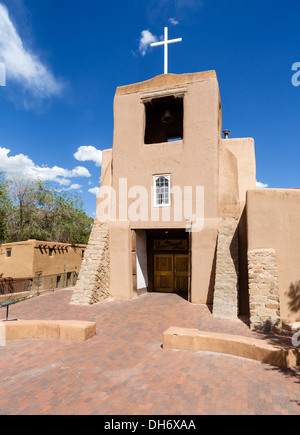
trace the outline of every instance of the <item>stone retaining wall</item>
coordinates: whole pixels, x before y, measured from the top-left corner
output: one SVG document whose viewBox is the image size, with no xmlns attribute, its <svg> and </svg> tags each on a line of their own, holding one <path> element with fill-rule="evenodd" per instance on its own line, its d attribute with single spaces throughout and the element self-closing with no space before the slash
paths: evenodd
<svg viewBox="0 0 300 435">
<path fill-rule="evenodd" d="M 256 249 L 248 252 L 249 286 L 250 308 L 250 326 L 252 330 L 258 330 L 266 332 L 282 329 L 282 323 L 280 315 L 280 302 L 278 280 L 278 272 L 277 267 L 276 254 L 274 249 Z"/>
<path fill-rule="evenodd" d="M 220 317 L 226 317 L 232 319 L 236 319 L 238 316 L 238 294 L 239 286 L 238 282 L 239 274 L 239 253 L 238 230 L 238 219 L 232 218 L 222 218 L 219 225 L 217 249 L 216 270 L 215 286 L 213 308 L 213 315 Z"/>
<path fill-rule="evenodd" d="M 75 287 L 71 301 L 71 305 L 92 305 L 110 297 L 110 269 L 109 246 L 109 224 L 95 221 L 91 234 L 88 246 L 85 253 L 77 283 Z"/>
</svg>

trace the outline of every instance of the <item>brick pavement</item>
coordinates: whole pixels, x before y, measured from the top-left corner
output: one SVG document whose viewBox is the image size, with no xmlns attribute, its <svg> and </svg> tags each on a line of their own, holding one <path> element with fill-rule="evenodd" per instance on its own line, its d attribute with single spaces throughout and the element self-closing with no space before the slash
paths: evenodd
<svg viewBox="0 0 300 435">
<path fill-rule="evenodd" d="M 188 327 L 251 336 L 255 335 L 241 321 L 214 320 L 207 308 L 190 304 L 176 295 L 146 294 L 135 300 L 105 302 L 89 307 L 70 306 L 71 290 L 63 290 L 12 306 L 9 315 L 21 319 L 51 319 L 56 320 L 73 319 L 97 321 L 97 336 L 85 343 L 48 340 L 18 340 L 10 342 L 4 347 L 0 347 L 0 414 L 44 414 L 146 415 L 258 414 L 300 414 L 300 370 L 285 371 L 256 362 L 227 356 L 200 352 L 184 352 L 166 351 L 161 348 L 163 332 L 171 326 Z"/>
</svg>

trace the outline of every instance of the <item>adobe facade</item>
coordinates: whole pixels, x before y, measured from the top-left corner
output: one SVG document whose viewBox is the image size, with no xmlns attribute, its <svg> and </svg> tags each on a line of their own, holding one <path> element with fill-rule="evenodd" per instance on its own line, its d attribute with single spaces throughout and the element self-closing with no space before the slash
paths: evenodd
<svg viewBox="0 0 300 435">
<path fill-rule="evenodd" d="M 118 88 L 114 100 L 114 137 L 112 149 L 104 151 L 100 190 L 97 199 L 96 217 L 92 233 L 72 299 L 72 304 L 87 305 L 112 297 L 130 299 L 147 292 L 179 293 L 192 303 L 208 305 L 215 316 L 236 318 L 240 315 L 250 315 L 252 328 L 281 327 L 282 319 L 294 321 L 299 320 L 299 310 L 290 310 L 285 293 L 290 278 L 297 283 L 296 264 L 300 256 L 295 253 L 289 273 L 281 279 L 281 272 L 291 257 L 289 249 L 282 248 L 286 236 L 279 236 L 281 241 L 277 243 L 271 228 L 279 223 L 273 221 L 264 227 L 264 238 L 260 238 L 258 215 L 267 216 L 274 205 L 272 191 L 256 189 L 256 168 L 254 140 L 250 138 L 234 139 L 222 138 L 222 112 L 218 80 L 214 70 L 200 73 L 176 75 L 167 74 L 139 83 Z M 286 191 L 281 195 L 275 190 L 276 207 L 284 206 L 282 201 L 287 202 L 297 217 L 289 223 L 288 238 L 299 227 L 300 191 Z M 273 256 L 259 257 L 256 249 L 274 250 Z M 255 296 L 261 282 L 264 290 L 263 298 L 259 300 Z M 269 270 L 266 280 L 260 270 Z M 262 269 L 258 268 L 260 258 Z"/>
<path fill-rule="evenodd" d="M 63 243 L 45 242 L 34 240 L 0 245 L 0 274 L 2 278 L 9 279 L 13 278 L 19 281 L 23 279 L 32 280 L 31 291 L 51 290 L 59 288 L 74 286 L 76 282 L 81 266 L 82 261 L 86 249 L 86 245 L 72 245 Z"/>
</svg>

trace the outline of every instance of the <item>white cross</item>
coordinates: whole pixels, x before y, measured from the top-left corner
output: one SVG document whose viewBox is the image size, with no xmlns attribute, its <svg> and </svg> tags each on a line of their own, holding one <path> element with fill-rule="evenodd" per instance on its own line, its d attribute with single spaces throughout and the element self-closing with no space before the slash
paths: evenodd
<svg viewBox="0 0 300 435">
<path fill-rule="evenodd" d="M 164 45 L 164 74 L 168 74 L 168 44 L 180 42 L 182 42 L 182 38 L 175 39 L 171 40 L 168 40 L 168 27 L 165 27 L 164 32 L 164 41 L 159 42 L 151 44 L 151 47 L 155 47 Z"/>
</svg>

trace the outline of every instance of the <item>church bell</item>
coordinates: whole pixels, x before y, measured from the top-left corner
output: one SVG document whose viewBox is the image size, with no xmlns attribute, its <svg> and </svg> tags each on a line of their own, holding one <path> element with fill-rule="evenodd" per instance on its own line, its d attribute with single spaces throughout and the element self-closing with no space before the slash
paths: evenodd
<svg viewBox="0 0 300 435">
<path fill-rule="evenodd" d="M 162 119 L 162 122 L 166 124 L 171 124 L 175 122 L 175 119 L 172 114 L 170 110 L 167 110 L 164 115 Z"/>
</svg>

